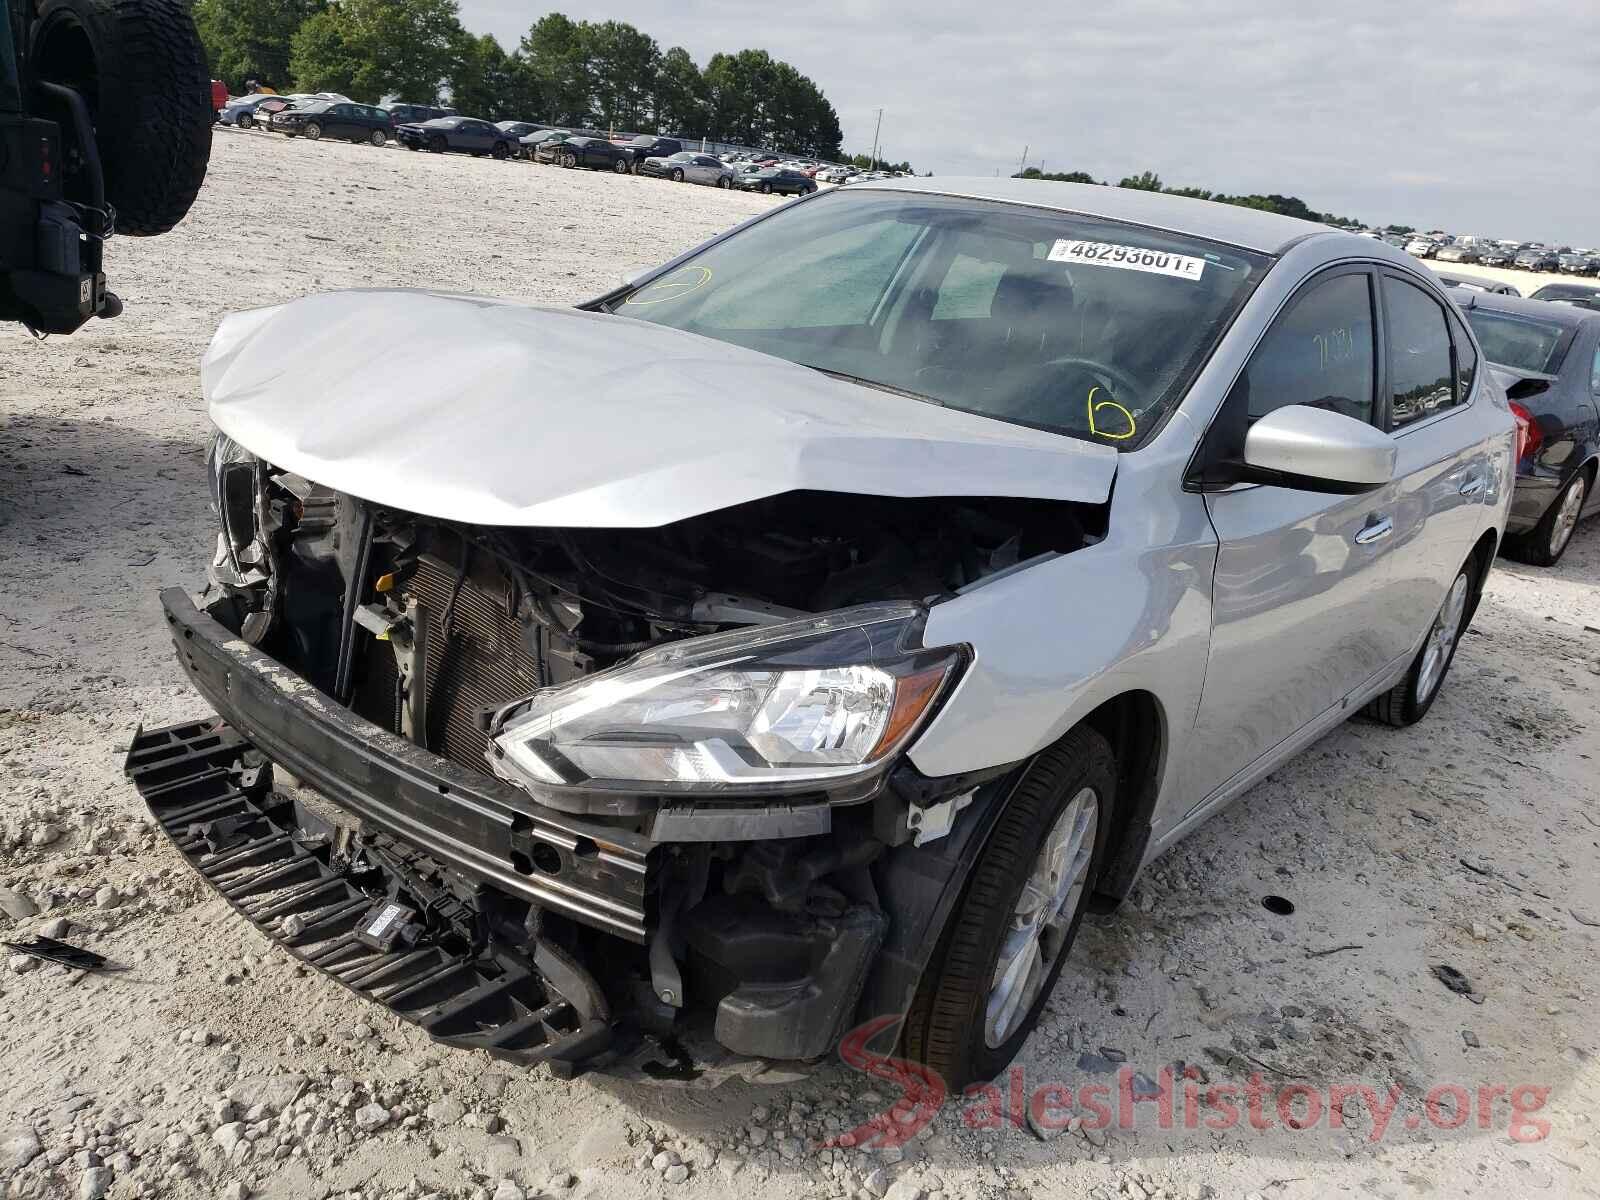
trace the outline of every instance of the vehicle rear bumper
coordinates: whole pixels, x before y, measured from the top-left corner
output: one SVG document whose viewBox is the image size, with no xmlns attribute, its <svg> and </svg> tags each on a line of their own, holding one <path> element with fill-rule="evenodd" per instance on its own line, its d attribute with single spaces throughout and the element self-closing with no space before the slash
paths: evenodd
<svg viewBox="0 0 1600 1200">
<path fill-rule="evenodd" d="M 417 848 L 473 881 L 639 944 L 646 939 L 646 876 L 650 841 L 638 833 L 542 808 L 510 784 L 447 761 L 355 715 L 197 609 L 183 589 L 168 588 L 160 596 L 179 659 L 194 686 L 235 731 L 338 808 L 393 837 Z M 534 866 L 558 861 L 558 871 Z"/>
</svg>

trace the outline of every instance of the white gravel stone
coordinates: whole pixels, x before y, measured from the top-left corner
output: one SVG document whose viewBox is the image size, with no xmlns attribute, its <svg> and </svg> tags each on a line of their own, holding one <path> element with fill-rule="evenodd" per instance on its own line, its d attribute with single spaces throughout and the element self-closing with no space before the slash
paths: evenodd
<svg viewBox="0 0 1600 1200">
<path fill-rule="evenodd" d="M 26 895 L 8 888 L 0 887 L 0 911 L 15 921 L 25 920 L 37 914 L 38 909 L 34 902 Z"/>
<path fill-rule="evenodd" d="M 242 1122 L 233 1121 L 221 1125 L 212 1132 L 212 1139 L 227 1155 L 231 1156 L 238 1145 L 245 1140 L 246 1132 Z"/>
<path fill-rule="evenodd" d="M 509 1179 L 502 1179 L 493 1194 L 493 1200 L 527 1200 L 527 1194 L 521 1186 Z"/>
<path fill-rule="evenodd" d="M 464 1106 L 453 1097 L 445 1096 L 429 1104 L 425 1110 L 428 1120 L 436 1125 L 447 1126 L 456 1124 L 462 1120 L 466 1111 Z"/>
<path fill-rule="evenodd" d="M 662 1174 L 663 1179 L 670 1184 L 677 1184 L 685 1181 L 689 1175 L 689 1170 L 684 1164 L 680 1163 L 667 1167 Z"/>
<path fill-rule="evenodd" d="M 358 1128 L 365 1132 L 371 1133 L 381 1129 L 391 1121 L 391 1115 L 389 1110 L 378 1104 L 372 1103 L 357 1109 L 354 1115 L 354 1121 Z"/>
<path fill-rule="evenodd" d="M 0 1161 L 8 1168 L 20 1168 L 25 1166 L 42 1152 L 42 1143 L 31 1128 L 12 1128 L 0 1135 Z"/>
<path fill-rule="evenodd" d="M 98 1200 L 106 1194 L 114 1179 L 112 1171 L 105 1166 L 95 1166 L 84 1172 L 80 1178 L 77 1196 L 82 1200 Z"/>
</svg>

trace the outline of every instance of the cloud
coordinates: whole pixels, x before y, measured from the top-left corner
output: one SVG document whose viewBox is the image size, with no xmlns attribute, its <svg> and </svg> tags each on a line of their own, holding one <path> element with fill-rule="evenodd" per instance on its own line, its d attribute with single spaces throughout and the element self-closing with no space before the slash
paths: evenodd
<svg viewBox="0 0 1600 1200">
<path fill-rule="evenodd" d="M 1600 242 L 1600 218 L 1593 215 L 1600 163 L 1590 151 L 1593 114 L 1600 105 L 1600 74 L 1592 70 L 1592 47 L 1600 41 L 1600 5 L 1559 0 L 1450 0 L 1429 6 L 1425 17 L 1389 0 L 1347 0 L 1337 7 L 1294 0 L 1129 0 L 1115 5 L 883 0 L 780 5 L 714 0 L 614 0 L 606 5 L 566 5 L 573 18 L 630 20 L 666 47 L 682 44 L 702 65 L 716 51 L 760 46 L 815 79 L 839 111 L 849 150 L 870 149 L 877 108 L 884 108 L 882 144 L 889 155 L 943 175 L 1015 172 L 1026 145 L 1029 164 L 1117 179 L 1149 168 L 1173 185 L 1293 193 L 1324 212 L 1494 235 Z M 462 0 L 463 21 L 512 45 L 541 12 L 506 0 Z"/>
</svg>

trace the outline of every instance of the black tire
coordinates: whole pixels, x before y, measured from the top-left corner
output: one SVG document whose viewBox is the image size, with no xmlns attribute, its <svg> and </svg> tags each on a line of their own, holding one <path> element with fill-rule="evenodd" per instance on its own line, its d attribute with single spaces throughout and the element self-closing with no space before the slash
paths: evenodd
<svg viewBox="0 0 1600 1200">
<path fill-rule="evenodd" d="M 106 199 L 116 211 L 116 232 L 140 236 L 160 234 L 172 228 L 187 214 L 204 180 L 210 153 L 214 116 L 207 58 L 187 5 L 178 0 L 44 0 L 32 37 L 30 55 L 36 77 L 72 87 L 81 93 L 91 113 L 104 175 Z"/>
<path fill-rule="evenodd" d="M 573 154 L 567 153 L 561 157 L 561 164 L 564 168 L 573 169 L 577 167 L 578 163 L 577 157 Z"/>
<path fill-rule="evenodd" d="M 725 176 L 720 176 L 718 180 L 717 186 L 722 189 L 727 189 L 731 188 L 731 181 Z"/>
<path fill-rule="evenodd" d="M 1039 756 L 1013 793 L 988 836 L 913 998 L 901 1035 L 902 1054 L 937 1071 L 953 1093 L 999 1074 L 1014 1058 L 1036 1024 L 1068 956 L 1103 862 L 1115 814 L 1117 765 L 1110 746 L 1096 730 L 1081 726 Z M 1036 857 L 1055 820 L 1085 787 L 1094 791 L 1098 804 L 1094 851 L 1088 867 L 1087 881 L 1066 930 L 1065 938 L 1030 1007 L 1003 1042 L 989 1047 L 985 1034 L 985 1011 L 1004 935 Z"/>
<path fill-rule="evenodd" d="M 254 119 L 251 113 L 240 113 L 237 119 L 237 127 L 243 129 L 250 129 L 254 123 Z"/>
<path fill-rule="evenodd" d="M 510 151 L 508 145 L 503 142 L 496 142 L 493 147 L 492 152 L 492 156 L 495 160 L 502 161 L 506 159 L 510 156 Z"/>
<path fill-rule="evenodd" d="M 417 144 L 413 142 L 405 143 L 406 149 L 415 152 L 420 151 L 421 147 Z"/>
<path fill-rule="evenodd" d="M 1436 624 L 1450 603 L 1455 587 L 1464 580 L 1464 602 L 1437 677 L 1424 689 L 1423 671 L 1433 642 L 1434 632 L 1432 628 L 1402 681 L 1368 703 L 1362 711 L 1368 718 L 1396 727 L 1407 727 L 1423 719 L 1442 690 L 1456 651 L 1469 624 L 1476 605 L 1481 574 L 1475 554 L 1460 569 L 1435 618 Z"/>
<path fill-rule="evenodd" d="M 302 128 L 303 134 L 310 140 L 317 141 L 322 137 L 323 131 L 320 122 L 314 121 L 308 121 Z"/>
<path fill-rule="evenodd" d="M 761 194 L 772 194 L 773 189 L 770 183 L 763 182 L 760 186 L 760 190 Z"/>
<path fill-rule="evenodd" d="M 381 129 L 372 129 L 368 136 L 368 141 L 375 147 L 383 147 L 387 144 L 388 137 L 387 133 Z"/>
<path fill-rule="evenodd" d="M 625 159 L 618 159 L 614 161 L 613 169 L 616 174 L 625 174 L 629 173 L 629 165 Z"/>
<path fill-rule="evenodd" d="M 671 181 L 677 183 L 682 183 L 685 177 L 682 169 L 674 168 L 670 174 Z"/>
<path fill-rule="evenodd" d="M 1577 471 L 1557 495 L 1537 525 L 1525 534 L 1505 540 L 1506 555 L 1517 561 L 1540 567 L 1552 567 L 1562 558 L 1570 544 L 1576 528 L 1576 521 L 1569 525 L 1561 519 L 1565 506 L 1574 503 L 1580 517 L 1591 483 L 1587 469 Z"/>
<path fill-rule="evenodd" d="M 428 146 L 429 153 L 440 154 L 446 153 L 447 143 L 445 138 L 440 135 L 434 135 L 429 139 Z"/>
</svg>

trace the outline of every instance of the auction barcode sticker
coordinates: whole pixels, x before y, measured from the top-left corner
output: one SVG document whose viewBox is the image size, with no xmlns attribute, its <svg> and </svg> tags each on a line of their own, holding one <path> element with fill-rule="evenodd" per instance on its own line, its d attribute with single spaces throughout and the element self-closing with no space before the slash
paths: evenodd
<svg viewBox="0 0 1600 1200">
<path fill-rule="evenodd" d="M 1201 258 L 1103 242 L 1064 239 L 1055 241 L 1047 257 L 1051 261 L 1086 264 L 1161 274 L 1197 281 L 1201 278 L 1206 264 Z"/>
</svg>

